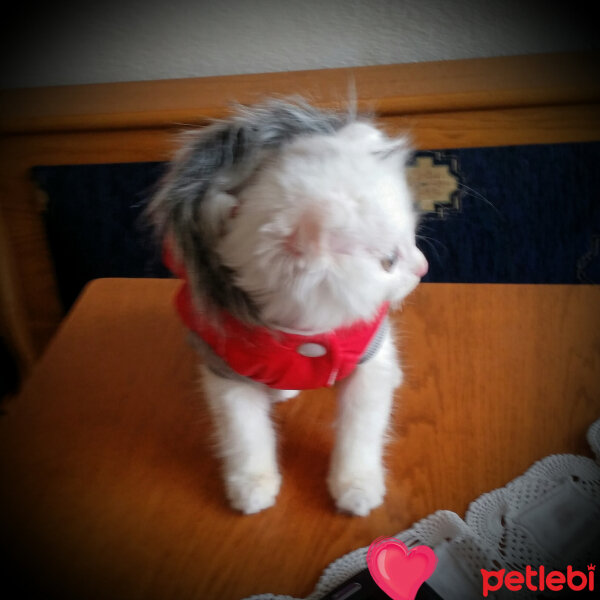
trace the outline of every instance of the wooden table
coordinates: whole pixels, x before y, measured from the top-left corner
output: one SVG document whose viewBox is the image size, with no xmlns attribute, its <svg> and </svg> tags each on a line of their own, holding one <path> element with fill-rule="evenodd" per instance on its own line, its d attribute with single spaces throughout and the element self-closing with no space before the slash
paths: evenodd
<svg viewBox="0 0 600 600">
<path fill-rule="evenodd" d="M 398 323 L 407 380 L 396 402 L 393 439 L 388 448 L 388 492 L 385 504 L 365 519 L 336 514 L 325 485 L 335 403 L 330 390 L 311 391 L 274 408 L 280 431 L 280 454 L 284 482 L 276 507 L 249 517 L 232 512 L 225 503 L 207 415 L 197 388 L 194 354 L 169 302 L 177 283 L 170 280 L 110 280 L 97 280 L 87 288 L 18 397 L 9 404 L 0 420 L 0 529 L 13 574 L 22 573 L 21 590 L 36 584 L 47 599 L 54 591 L 67 599 L 237 599 L 259 592 L 287 593 L 301 598 L 311 591 L 324 567 L 338 557 L 381 536 L 395 534 L 439 508 L 463 513 L 472 499 L 520 475 L 536 460 L 556 451 L 589 454 L 585 430 L 600 413 L 600 287 L 423 284 L 394 318 Z"/>
</svg>

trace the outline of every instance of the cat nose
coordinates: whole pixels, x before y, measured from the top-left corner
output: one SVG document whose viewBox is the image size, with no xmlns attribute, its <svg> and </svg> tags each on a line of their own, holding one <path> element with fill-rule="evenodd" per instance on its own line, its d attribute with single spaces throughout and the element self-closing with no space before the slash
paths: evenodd
<svg viewBox="0 0 600 600">
<path fill-rule="evenodd" d="M 417 249 L 417 255 L 415 258 L 415 262 L 413 268 L 413 272 L 417 277 L 422 278 L 427 274 L 428 270 L 428 262 L 424 255 Z"/>
<path fill-rule="evenodd" d="M 420 278 L 422 278 L 427 274 L 428 270 L 428 264 L 427 260 L 423 260 L 421 265 L 415 270 L 415 274 Z"/>
</svg>

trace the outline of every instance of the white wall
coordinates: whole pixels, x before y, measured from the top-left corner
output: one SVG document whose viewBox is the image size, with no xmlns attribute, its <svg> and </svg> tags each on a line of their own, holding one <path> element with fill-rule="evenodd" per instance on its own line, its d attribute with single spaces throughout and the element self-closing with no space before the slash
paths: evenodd
<svg viewBox="0 0 600 600">
<path fill-rule="evenodd" d="M 207 2 L 200 0 L 104 0 L 48 3 L 49 8 L 31 0 L 12 1 L 2 9 L 0 87 L 14 87 L 188 77 L 438 60 L 587 49 L 594 45 L 593 19 L 580 1 L 487 0 L 359 0 L 255 1 L 228 0 Z"/>
</svg>

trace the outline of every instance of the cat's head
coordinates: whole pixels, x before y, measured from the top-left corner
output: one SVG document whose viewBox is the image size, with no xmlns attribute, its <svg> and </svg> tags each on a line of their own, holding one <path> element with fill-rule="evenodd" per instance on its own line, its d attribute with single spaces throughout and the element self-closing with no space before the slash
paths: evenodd
<svg viewBox="0 0 600 600">
<path fill-rule="evenodd" d="M 409 151 L 404 139 L 390 139 L 367 120 L 358 120 L 352 115 L 319 111 L 306 105 L 272 102 L 254 109 L 245 109 L 228 121 L 212 126 L 194 135 L 177 157 L 150 210 L 168 232 L 189 273 L 200 309 L 223 308 L 246 320 L 294 330 L 324 331 L 372 317 L 384 301 L 398 302 L 414 289 L 427 269 L 427 262 L 414 243 L 417 217 L 405 176 L 405 164 Z"/>
</svg>

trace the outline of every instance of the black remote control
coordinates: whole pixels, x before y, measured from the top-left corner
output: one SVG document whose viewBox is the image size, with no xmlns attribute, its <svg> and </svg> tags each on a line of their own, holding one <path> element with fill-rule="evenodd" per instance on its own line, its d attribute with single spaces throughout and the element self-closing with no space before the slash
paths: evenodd
<svg viewBox="0 0 600 600">
<path fill-rule="evenodd" d="M 389 600 L 389 596 L 381 590 L 371 576 L 369 570 L 365 569 L 350 578 L 323 598 L 323 600 Z M 414 600 L 443 600 L 425 581 L 419 589 Z"/>
</svg>

